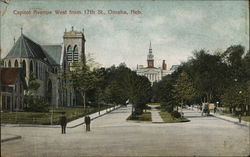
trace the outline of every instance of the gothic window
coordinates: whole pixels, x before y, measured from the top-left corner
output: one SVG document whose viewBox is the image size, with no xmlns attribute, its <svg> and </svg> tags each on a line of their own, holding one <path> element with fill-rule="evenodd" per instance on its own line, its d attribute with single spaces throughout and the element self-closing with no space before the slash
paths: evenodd
<svg viewBox="0 0 250 157">
<path fill-rule="evenodd" d="M 38 78 L 38 65 L 36 61 L 35 66 L 35 70 L 36 78 Z"/>
<path fill-rule="evenodd" d="M 16 59 L 14 65 L 16 67 L 18 67 L 18 61 Z"/>
<path fill-rule="evenodd" d="M 26 64 L 25 60 L 23 60 L 22 65 L 23 75 L 26 76 Z"/>
<path fill-rule="evenodd" d="M 72 61 L 73 59 L 73 51 L 71 46 L 69 45 L 67 49 L 67 61 Z"/>
<path fill-rule="evenodd" d="M 33 72 L 33 61 L 31 59 L 30 64 L 30 74 L 34 73 Z"/>
<path fill-rule="evenodd" d="M 9 67 L 11 67 L 11 61 L 9 59 L 8 66 Z"/>
<path fill-rule="evenodd" d="M 78 49 L 77 45 L 74 46 L 73 55 L 73 61 L 78 61 Z"/>
</svg>

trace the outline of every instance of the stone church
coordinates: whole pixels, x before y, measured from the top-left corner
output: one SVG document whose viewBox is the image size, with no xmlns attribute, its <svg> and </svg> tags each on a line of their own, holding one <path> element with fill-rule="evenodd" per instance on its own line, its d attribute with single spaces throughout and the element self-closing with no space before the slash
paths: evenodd
<svg viewBox="0 0 250 157">
<path fill-rule="evenodd" d="M 36 39 L 31 39 L 27 36 L 21 31 L 21 35 L 15 43 L 4 59 L 4 68 L 21 68 L 24 78 L 26 84 L 28 85 L 30 76 L 32 75 L 40 85 L 39 89 L 35 92 L 35 96 L 39 97 L 47 101 L 50 105 L 54 107 L 65 106 L 75 106 L 79 104 L 76 96 L 76 92 L 72 89 L 64 88 L 68 81 L 61 77 L 63 73 L 65 73 L 67 69 L 71 69 L 73 67 L 74 63 L 79 61 L 81 56 L 85 58 L 85 44 L 86 40 L 83 31 L 77 31 L 72 27 L 70 31 L 65 31 L 63 37 L 63 43 L 56 45 L 41 45 L 34 40 Z M 9 103 L 13 103 L 15 98 L 10 96 L 8 93 L 9 97 L 1 97 L 2 100 L 0 102 Z M 22 110 L 22 105 L 18 104 L 8 104 L 5 106 L 21 106 L 14 110 Z M 24 89 L 24 94 L 28 94 L 26 92 Z M 10 107 L 9 110 L 14 108 L 15 107 Z M 10 99 L 13 101 L 6 101 Z M 19 103 L 23 103 L 21 100 Z"/>
<path fill-rule="evenodd" d="M 163 60 L 162 65 L 162 67 L 155 67 L 154 62 L 154 56 L 152 50 L 151 43 L 150 41 L 149 51 L 147 57 L 147 67 L 145 67 L 142 65 L 137 65 L 136 73 L 139 75 L 146 76 L 152 84 L 159 81 L 165 76 L 169 74 L 171 73 L 169 72 L 171 71 L 167 70 L 167 63 L 166 65 L 165 60 Z"/>
</svg>

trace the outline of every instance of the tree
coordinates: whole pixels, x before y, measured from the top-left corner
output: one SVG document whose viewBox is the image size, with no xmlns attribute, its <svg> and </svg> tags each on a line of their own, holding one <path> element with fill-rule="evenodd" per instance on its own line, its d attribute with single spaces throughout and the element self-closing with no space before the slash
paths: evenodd
<svg viewBox="0 0 250 157">
<path fill-rule="evenodd" d="M 86 64 L 85 58 L 82 54 L 80 62 L 74 63 L 74 68 L 72 69 L 68 69 L 64 76 L 66 80 L 68 80 L 66 87 L 67 88 L 71 88 L 79 92 L 82 98 L 84 109 L 86 106 L 86 92 L 91 90 L 95 88 L 99 79 L 96 74 L 95 69 L 91 70 L 90 71 L 90 67 Z"/>
<path fill-rule="evenodd" d="M 31 73 L 29 77 L 27 89 L 27 93 L 24 98 L 24 102 L 26 105 L 25 109 L 26 111 L 39 112 L 48 112 L 49 108 L 49 107 L 48 103 L 44 100 L 36 96 L 35 93 L 37 93 L 38 88 L 39 90 L 40 85 L 36 80 L 33 74 Z"/>
<path fill-rule="evenodd" d="M 230 112 L 235 114 L 236 112 L 236 107 L 241 108 L 241 110 L 242 112 L 246 112 L 246 107 L 247 103 L 246 101 L 248 97 L 248 88 L 247 84 L 242 84 L 238 82 L 236 82 L 236 83 L 225 89 L 225 90 L 221 97 L 221 102 L 224 106 L 228 106 L 230 110 Z"/>
<path fill-rule="evenodd" d="M 176 92 L 176 97 L 182 101 L 181 103 L 183 106 L 183 103 L 187 103 L 192 101 L 196 95 L 196 91 L 194 87 L 193 88 L 193 83 L 191 79 L 187 73 L 183 71 L 178 77 L 176 81 L 176 85 L 174 87 L 176 88 L 174 88 Z"/>
</svg>

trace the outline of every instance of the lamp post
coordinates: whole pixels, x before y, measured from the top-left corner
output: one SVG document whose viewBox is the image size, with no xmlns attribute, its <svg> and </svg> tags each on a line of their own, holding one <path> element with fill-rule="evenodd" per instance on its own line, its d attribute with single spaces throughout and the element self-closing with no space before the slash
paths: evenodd
<svg viewBox="0 0 250 157">
<path fill-rule="evenodd" d="M 239 123 L 241 123 L 241 119 L 242 109 L 242 104 L 240 104 L 239 115 L 238 119 L 239 117 Z M 240 96 L 242 93 L 242 91 L 239 91 Z"/>
</svg>

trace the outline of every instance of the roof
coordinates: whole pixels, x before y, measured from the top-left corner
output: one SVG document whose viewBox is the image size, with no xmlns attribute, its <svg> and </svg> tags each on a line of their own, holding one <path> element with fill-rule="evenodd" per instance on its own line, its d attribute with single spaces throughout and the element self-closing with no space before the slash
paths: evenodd
<svg viewBox="0 0 250 157">
<path fill-rule="evenodd" d="M 42 46 L 33 41 L 23 34 L 21 34 L 21 35 L 10 51 L 7 55 L 6 58 L 32 58 L 41 60 L 48 63 L 52 65 L 55 65 L 60 64 L 60 61 L 62 53 L 62 46 L 60 45 L 44 45 Z"/>
<path fill-rule="evenodd" d="M 42 47 L 49 61 L 52 65 L 58 64 L 59 66 L 60 62 L 60 61 L 62 53 L 62 46 L 60 45 L 42 45 Z"/>
<path fill-rule="evenodd" d="M 172 71 L 174 71 L 178 69 L 179 65 L 171 65 L 173 66 L 169 69 Z"/>
<path fill-rule="evenodd" d="M 21 70 L 21 68 L 1 68 L 1 84 L 6 85 L 11 85 L 15 84 L 17 80 L 20 76 Z"/>
<path fill-rule="evenodd" d="M 45 58 L 47 58 L 43 51 L 41 46 L 33 41 L 23 34 L 21 34 L 21 35 L 10 51 L 7 55 L 6 58 L 16 57 L 25 58 L 34 58 L 46 61 Z"/>
</svg>

